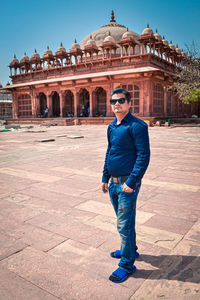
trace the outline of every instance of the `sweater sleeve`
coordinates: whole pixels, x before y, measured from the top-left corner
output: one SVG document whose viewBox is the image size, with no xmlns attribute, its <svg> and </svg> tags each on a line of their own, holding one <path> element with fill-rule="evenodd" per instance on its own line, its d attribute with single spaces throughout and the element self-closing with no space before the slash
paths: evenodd
<svg viewBox="0 0 200 300">
<path fill-rule="evenodd" d="M 140 181 L 144 175 L 148 166 L 150 159 L 150 147 L 149 142 L 148 127 L 146 124 L 142 125 L 138 124 L 139 125 L 135 126 L 131 129 L 131 133 L 134 139 L 135 146 L 136 152 L 136 160 L 133 168 L 131 173 L 129 177 L 126 181 L 126 185 L 133 189 L 134 189 L 138 181 Z"/>
</svg>

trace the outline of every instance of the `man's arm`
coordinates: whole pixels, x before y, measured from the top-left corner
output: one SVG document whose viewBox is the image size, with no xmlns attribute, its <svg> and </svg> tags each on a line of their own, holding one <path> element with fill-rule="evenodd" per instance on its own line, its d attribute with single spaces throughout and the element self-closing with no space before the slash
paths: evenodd
<svg viewBox="0 0 200 300">
<path fill-rule="evenodd" d="M 141 180 L 146 171 L 147 168 L 150 160 L 150 148 L 149 143 L 148 126 L 146 125 L 139 125 L 132 128 L 132 133 L 134 140 L 136 151 L 137 158 L 136 159 L 133 169 L 129 177 L 125 182 L 127 186 L 133 189 L 135 189 L 136 183 Z"/>
<path fill-rule="evenodd" d="M 108 145 L 105 158 L 104 166 L 103 171 L 102 182 L 104 183 L 108 183 L 109 179 L 110 179 L 110 176 L 107 165 L 108 165 L 108 159 L 110 152 L 110 146 L 108 143 Z"/>
<path fill-rule="evenodd" d="M 110 177 L 110 175 L 108 169 L 108 159 L 110 154 L 110 150 L 109 135 L 109 126 L 108 128 L 107 135 L 108 141 L 108 145 L 105 158 L 104 166 L 103 170 L 102 183 L 102 190 L 105 194 L 108 190 L 108 184 Z"/>
</svg>

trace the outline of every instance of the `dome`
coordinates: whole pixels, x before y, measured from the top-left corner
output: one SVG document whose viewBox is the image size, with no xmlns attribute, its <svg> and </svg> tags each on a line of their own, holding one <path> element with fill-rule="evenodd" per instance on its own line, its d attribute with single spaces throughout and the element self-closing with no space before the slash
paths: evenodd
<svg viewBox="0 0 200 300">
<path fill-rule="evenodd" d="M 126 32 L 127 32 L 127 28 L 124 26 L 119 24 L 115 21 L 114 12 L 112 11 L 111 19 L 109 23 L 99 28 L 98 30 L 94 31 L 86 36 L 82 41 L 80 45 L 83 50 L 91 36 L 92 34 L 93 39 L 96 43 L 97 47 L 100 47 L 105 40 L 105 38 L 109 36 L 110 35 L 114 40 L 114 42 L 118 44 L 122 38 L 123 34 Z M 140 37 L 140 35 L 134 32 L 129 30 L 135 40 L 138 40 Z M 120 54 L 120 50 L 118 50 L 119 52 Z M 108 40 L 110 39 L 109 37 Z"/>
<path fill-rule="evenodd" d="M 80 46 L 77 42 L 75 38 L 75 41 L 72 45 L 71 49 L 80 49 Z"/>
<path fill-rule="evenodd" d="M 14 67 L 15 68 L 19 66 L 19 62 L 17 58 L 16 59 L 16 55 L 15 54 L 10 64 L 10 67 Z"/>
<path fill-rule="evenodd" d="M 147 24 L 147 28 L 144 29 L 142 33 L 142 35 L 153 35 L 153 31 L 150 27 L 149 29 L 149 24 Z"/>
<path fill-rule="evenodd" d="M 165 46 L 168 46 L 168 42 L 165 38 L 164 35 L 162 41 Z"/>
<path fill-rule="evenodd" d="M 61 43 L 59 48 L 57 50 L 55 54 L 57 57 L 61 57 L 66 56 L 66 50 L 63 46 L 62 43 Z"/>
<path fill-rule="evenodd" d="M 106 37 L 105 38 L 103 42 L 105 43 L 109 42 L 110 44 L 110 42 L 115 44 L 116 43 L 114 39 L 110 34 L 109 32 L 109 35 Z"/>
<path fill-rule="evenodd" d="M 90 35 L 90 39 L 87 41 L 86 46 L 87 46 L 91 45 L 96 46 L 96 42 L 95 41 L 92 37 L 92 35 Z"/>
<path fill-rule="evenodd" d="M 41 61 L 40 56 L 37 52 L 35 48 L 35 51 L 32 55 L 31 59 L 30 60 L 31 63 L 36 63 Z"/>
<path fill-rule="evenodd" d="M 47 46 L 47 48 L 44 53 L 43 55 L 43 59 L 53 59 L 53 54 L 51 50 L 49 50 L 49 46 Z"/>
<path fill-rule="evenodd" d="M 185 52 L 184 52 L 182 48 L 181 55 L 186 57 L 187 56 Z"/>
<path fill-rule="evenodd" d="M 122 35 L 122 39 L 131 38 L 135 39 L 134 38 L 132 32 L 129 31 L 127 27 L 127 31 Z"/>
<path fill-rule="evenodd" d="M 162 39 L 161 35 L 157 32 L 157 28 L 155 34 L 154 32 L 154 36 L 157 40 L 161 41 Z"/>
<path fill-rule="evenodd" d="M 173 42 L 171 40 L 169 46 L 172 50 L 175 50 L 175 46 L 171 43 Z"/>
<path fill-rule="evenodd" d="M 77 54 L 81 54 L 82 52 L 82 51 L 79 44 L 77 42 L 75 38 L 75 41 L 72 45 L 71 50 L 70 48 L 70 53 L 71 53 L 74 54 L 72 53 Z"/>
<path fill-rule="evenodd" d="M 29 63 L 29 58 L 26 54 L 26 53 L 23 54 L 25 55 L 21 58 L 20 63 L 21 64 L 25 63 Z"/>
<path fill-rule="evenodd" d="M 56 53 L 59 52 L 66 52 L 66 50 L 63 46 L 61 41 L 60 47 L 57 49 Z"/>
<path fill-rule="evenodd" d="M 176 50 L 177 53 L 181 54 L 181 50 L 177 47 L 179 46 L 177 45 L 175 50 Z"/>
<path fill-rule="evenodd" d="M 33 53 L 31 58 L 39 58 L 40 60 L 40 56 L 37 52 L 35 48 L 35 52 Z"/>
</svg>

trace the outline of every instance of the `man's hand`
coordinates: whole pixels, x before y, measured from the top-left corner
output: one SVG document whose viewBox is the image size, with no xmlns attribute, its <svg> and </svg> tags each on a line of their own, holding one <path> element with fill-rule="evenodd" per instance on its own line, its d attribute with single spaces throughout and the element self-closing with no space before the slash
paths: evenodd
<svg viewBox="0 0 200 300">
<path fill-rule="evenodd" d="M 102 191 L 105 193 L 109 192 L 108 191 L 108 183 L 103 183 L 102 186 Z"/>
<path fill-rule="evenodd" d="M 134 191 L 135 193 L 135 190 L 134 190 L 129 187 L 124 183 L 122 187 L 122 189 L 124 192 L 131 193 Z"/>
</svg>

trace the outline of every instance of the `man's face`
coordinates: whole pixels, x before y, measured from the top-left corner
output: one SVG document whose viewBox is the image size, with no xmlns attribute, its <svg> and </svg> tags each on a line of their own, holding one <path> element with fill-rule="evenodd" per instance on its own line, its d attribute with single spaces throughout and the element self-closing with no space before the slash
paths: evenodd
<svg viewBox="0 0 200 300">
<path fill-rule="evenodd" d="M 128 103 L 127 99 L 125 102 L 126 103 L 120 104 L 117 100 L 116 104 L 112 105 L 111 104 L 112 110 L 115 114 L 126 114 L 128 113 L 131 106 L 131 102 Z M 122 93 L 117 93 L 119 94 L 114 94 L 112 97 L 112 99 L 116 99 L 125 98 L 125 95 Z"/>
</svg>

